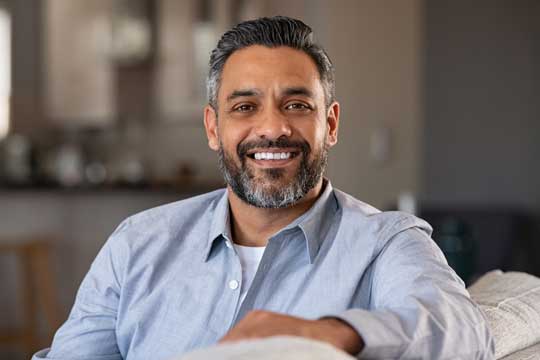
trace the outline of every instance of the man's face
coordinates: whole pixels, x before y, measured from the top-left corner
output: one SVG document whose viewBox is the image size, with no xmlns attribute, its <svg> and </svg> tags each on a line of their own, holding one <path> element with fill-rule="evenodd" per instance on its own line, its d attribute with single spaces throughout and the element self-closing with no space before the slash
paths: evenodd
<svg viewBox="0 0 540 360">
<path fill-rule="evenodd" d="M 319 183 L 326 166 L 328 148 L 336 144 L 339 106 L 336 102 L 326 109 L 323 88 L 316 65 L 306 53 L 288 47 L 270 48 L 259 46 L 251 46 L 235 52 L 229 57 L 222 71 L 217 113 L 210 107 L 205 108 L 205 125 L 210 147 L 219 153 L 220 167 L 228 184 L 237 196 L 251 205 L 266 208 L 278 208 L 294 205 Z"/>
</svg>

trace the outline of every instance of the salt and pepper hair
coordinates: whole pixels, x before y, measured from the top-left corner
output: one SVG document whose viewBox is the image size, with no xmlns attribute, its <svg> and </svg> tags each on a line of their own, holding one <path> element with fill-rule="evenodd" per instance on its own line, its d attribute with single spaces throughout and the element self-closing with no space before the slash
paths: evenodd
<svg viewBox="0 0 540 360">
<path fill-rule="evenodd" d="M 260 45 L 272 48 L 285 46 L 302 51 L 311 57 L 316 64 L 324 91 L 326 107 L 327 107 L 335 100 L 335 89 L 334 68 L 328 56 L 323 48 L 314 42 L 312 29 L 300 20 L 282 16 L 265 17 L 240 23 L 230 30 L 223 34 L 216 47 L 211 53 L 209 65 L 209 73 L 207 79 L 207 95 L 209 104 L 217 111 L 217 95 L 219 90 L 223 68 L 228 58 L 236 51 L 254 45 Z"/>
</svg>

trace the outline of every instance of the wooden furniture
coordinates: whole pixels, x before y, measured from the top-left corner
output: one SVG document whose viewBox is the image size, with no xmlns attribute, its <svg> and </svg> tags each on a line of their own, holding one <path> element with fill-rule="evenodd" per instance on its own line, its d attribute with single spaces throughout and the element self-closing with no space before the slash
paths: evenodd
<svg viewBox="0 0 540 360">
<path fill-rule="evenodd" d="M 13 345 L 24 351 L 26 356 L 30 358 L 31 354 L 43 347 L 45 341 L 49 342 L 56 330 L 61 324 L 61 320 L 51 268 L 49 256 L 51 242 L 49 238 L 41 237 L 31 237 L 27 238 L 0 238 L 0 260 L 7 255 L 16 255 L 17 263 L 21 275 L 18 287 L 18 296 L 23 316 L 23 323 L 16 329 L 0 329 L 0 345 Z M 44 319 L 47 326 L 47 339 L 41 338 L 39 330 L 39 314 L 44 314 Z"/>
</svg>

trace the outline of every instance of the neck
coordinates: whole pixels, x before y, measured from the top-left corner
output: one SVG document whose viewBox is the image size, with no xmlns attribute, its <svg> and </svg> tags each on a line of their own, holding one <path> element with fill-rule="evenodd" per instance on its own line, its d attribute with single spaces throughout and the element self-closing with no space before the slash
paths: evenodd
<svg viewBox="0 0 540 360">
<path fill-rule="evenodd" d="M 266 246 L 269 238 L 276 232 L 290 223 L 310 209 L 322 192 L 322 188 L 323 180 L 321 179 L 317 185 L 312 189 L 297 203 L 292 206 L 284 208 L 274 208 L 268 209 L 255 207 L 245 202 L 236 195 L 230 187 L 227 188 L 229 199 L 231 218 L 231 228 L 233 240 L 236 244 L 247 246 Z"/>
</svg>

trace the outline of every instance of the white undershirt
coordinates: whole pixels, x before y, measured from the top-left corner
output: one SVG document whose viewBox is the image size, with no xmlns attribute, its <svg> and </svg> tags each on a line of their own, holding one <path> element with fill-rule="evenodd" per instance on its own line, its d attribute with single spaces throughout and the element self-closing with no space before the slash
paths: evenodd
<svg viewBox="0 0 540 360">
<path fill-rule="evenodd" d="M 241 289 L 239 306 L 242 304 L 251 285 L 255 276 L 258 267 L 264 253 L 265 247 L 251 247 L 234 244 L 235 251 L 239 257 L 242 269 L 242 282 Z"/>
</svg>

